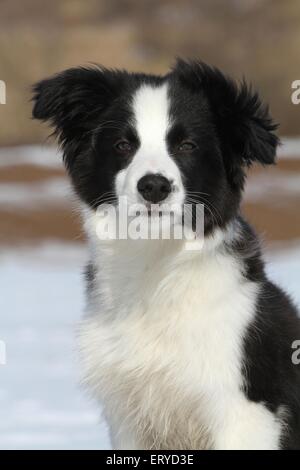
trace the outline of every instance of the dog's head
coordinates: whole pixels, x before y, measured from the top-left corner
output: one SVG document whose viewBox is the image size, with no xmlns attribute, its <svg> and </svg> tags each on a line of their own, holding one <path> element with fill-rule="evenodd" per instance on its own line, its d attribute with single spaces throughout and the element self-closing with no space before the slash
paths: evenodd
<svg viewBox="0 0 300 470">
<path fill-rule="evenodd" d="M 38 83 L 34 88 L 34 118 L 52 123 L 63 149 L 64 160 L 76 192 L 85 203 L 94 209 L 103 202 L 126 196 L 130 203 L 142 202 L 159 204 L 166 203 L 181 205 L 188 202 L 202 202 L 207 210 L 205 217 L 205 228 L 208 233 L 216 224 L 222 227 L 233 217 L 238 209 L 245 179 L 245 170 L 255 161 L 266 165 L 274 162 L 278 140 L 274 133 L 275 126 L 256 92 L 243 82 L 239 85 L 216 69 L 201 63 L 179 61 L 165 77 L 98 68 L 73 68 Z"/>
</svg>

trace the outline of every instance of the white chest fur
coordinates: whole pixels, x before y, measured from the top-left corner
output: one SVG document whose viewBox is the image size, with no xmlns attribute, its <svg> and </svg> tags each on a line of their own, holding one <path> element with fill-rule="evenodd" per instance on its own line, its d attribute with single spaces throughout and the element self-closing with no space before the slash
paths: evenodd
<svg viewBox="0 0 300 470">
<path fill-rule="evenodd" d="M 111 429 L 114 445 L 118 447 L 172 449 L 225 448 L 233 444 L 223 439 L 233 406 L 238 414 L 248 415 L 248 403 L 242 391 L 242 345 L 248 324 L 253 319 L 258 286 L 245 280 L 242 275 L 240 262 L 222 249 L 210 248 L 201 252 L 184 252 L 180 243 L 141 241 L 139 245 L 135 242 L 119 242 L 97 248 L 95 252 L 96 264 L 102 267 L 96 277 L 94 290 L 87 317 L 81 328 L 81 346 L 85 368 L 86 381 L 103 404 Z"/>
</svg>

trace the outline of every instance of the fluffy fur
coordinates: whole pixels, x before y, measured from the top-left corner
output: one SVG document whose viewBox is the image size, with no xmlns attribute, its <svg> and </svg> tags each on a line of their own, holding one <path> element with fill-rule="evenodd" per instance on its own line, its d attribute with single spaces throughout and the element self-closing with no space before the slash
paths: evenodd
<svg viewBox="0 0 300 470">
<path fill-rule="evenodd" d="M 35 85 L 33 117 L 52 123 L 63 150 L 64 160 L 75 190 L 80 199 L 91 256 L 87 272 L 87 314 L 80 328 L 80 345 L 86 383 L 103 405 L 114 447 L 121 449 L 300 449 L 300 369 L 291 360 L 293 340 L 300 339 L 300 327 L 296 310 L 287 295 L 266 278 L 257 237 L 242 217 L 239 209 L 247 167 L 254 163 L 273 164 L 278 140 L 274 132 L 276 128 L 258 95 L 244 82 L 239 85 L 219 71 L 204 64 L 180 60 L 166 76 L 156 76 L 96 68 L 71 69 Z M 104 202 L 116 203 L 122 195 L 133 203 L 144 200 L 137 188 L 141 178 L 149 173 L 167 178 L 172 189 L 166 200 L 181 206 L 186 202 L 201 202 L 205 205 L 204 245 L 201 250 L 187 250 L 183 240 L 122 240 L 100 241 L 96 234 L 96 208 Z M 182 222 L 180 209 L 175 217 Z"/>
</svg>

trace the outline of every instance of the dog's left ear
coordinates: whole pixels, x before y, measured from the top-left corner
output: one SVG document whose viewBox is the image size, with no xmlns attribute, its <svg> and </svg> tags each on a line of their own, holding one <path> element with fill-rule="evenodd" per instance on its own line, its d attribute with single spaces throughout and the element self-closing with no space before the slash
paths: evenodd
<svg viewBox="0 0 300 470">
<path fill-rule="evenodd" d="M 188 85 L 195 93 L 204 92 L 211 106 L 215 123 L 220 140 L 225 164 L 229 176 L 232 182 L 238 184 L 243 181 L 244 175 L 243 168 L 249 166 L 255 161 L 261 164 L 271 164 L 275 163 L 276 149 L 280 139 L 273 133 L 277 128 L 269 114 L 268 108 L 262 102 L 258 94 L 244 81 L 239 85 L 220 71 L 201 62 L 189 62 L 178 60 L 174 70 L 183 84 Z"/>
<path fill-rule="evenodd" d="M 82 67 L 68 69 L 49 78 L 38 82 L 33 88 L 34 93 L 33 98 L 34 105 L 33 110 L 33 117 L 50 123 L 59 139 L 62 144 L 75 139 L 83 139 L 85 135 L 90 129 L 92 123 L 97 121 L 102 112 L 113 103 L 120 92 L 122 82 L 124 77 L 122 73 L 116 71 L 103 68 L 97 66 L 88 68 Z"/>
</svg>

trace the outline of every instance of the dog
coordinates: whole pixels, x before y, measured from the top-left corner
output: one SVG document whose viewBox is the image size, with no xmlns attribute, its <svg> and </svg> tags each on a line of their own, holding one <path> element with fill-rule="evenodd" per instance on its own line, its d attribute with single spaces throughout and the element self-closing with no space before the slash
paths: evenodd
<svg viewBox="0 0 300 470">
<path fill-rule="evenodd" d="M 114 449 L 300 449 L 300 366 L 292 362 L 292 343 L 300 337 L 300 324 L 295 307 L 287 295 L 267 278 L 258 237 L 240 213 L 240 205 L 248 167 L 255 163 L 266 165 L 274 164 L 278 145 L 277 128 L 256 91 L 244 81 L 237 82 L 217 69 L 201 62 L 179 59 L 166 75 L 135 73 L 95 66 L 69 69 L 34 85 L 33 117 L 51 124 L 61 146 L 65 165 L 80 203 L 90 250 L 90 259 L 87 269 L 87 304 L 85 317 L 80 326 L 79 341 L 85 381 L 93 394 L 102 404 L 109 427 Z M 97 230 L 99 208 L 106 202 L 115 207 L 123 196 L 131 204 L 144 202 L 146 209 L 140 220 L 165 220 L 158 211 L 162 204 L 174 204 L 176 224 L 184 224 L 183 205 L 201 203 L 204 208 L 203 232 L 201 249 L 189 249 L 185 239 L 101 239 Z M 189 227 L 195 237 L 188 242 L 190 247 L 202 237 L 196 233 L 194 216 Z"/>
</svg>

